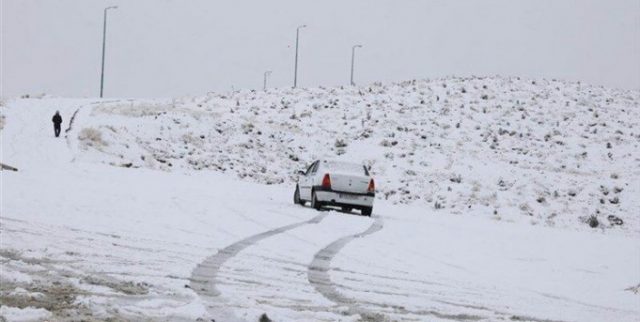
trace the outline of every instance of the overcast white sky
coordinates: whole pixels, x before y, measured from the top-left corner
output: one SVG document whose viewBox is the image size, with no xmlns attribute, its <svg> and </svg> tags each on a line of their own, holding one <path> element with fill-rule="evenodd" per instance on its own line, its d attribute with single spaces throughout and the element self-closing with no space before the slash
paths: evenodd
<svg viewBox="0 0 640 322">
<path fill-rule="evenodd" d="M 98 96 L 102 37 L 102 9 L 109 5 L 119 5 L 109 15 L 105 97 L 166 97 L 243 88 L 261 89 L 264 70 L 273 70 L 269 86 L 283 87 L 292 85 L 296 25 L 308 24 L 301 32 L 299 71 L 299 86 L 334 85 L 348 84 L 351 48 L 353 44 L 363 44 L 356 58 L 356 82 L 364 83 L 457 75 L 508 75 L 567 79 L 620 88 L 640 89 L 640 0 L 403 0 L 322 0 L 251 1 L 247 0 L 118 0 L 0 0 L 2 12 L 1 84 L 2 96 L 38 93 L 77 97 Z"/>
</svg>

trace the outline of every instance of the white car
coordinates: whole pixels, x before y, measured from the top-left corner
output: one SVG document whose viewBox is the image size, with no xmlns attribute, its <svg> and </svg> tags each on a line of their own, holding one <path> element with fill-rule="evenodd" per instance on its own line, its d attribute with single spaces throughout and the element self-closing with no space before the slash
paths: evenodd
<svg viewBox="0 0 640 322">
<path fill-rule="evenodd" d="M 355 208 L 360 210 L 362 215 L 371 216 L 375 197 L 375 184 L 366 167 L 360 164 L 346 162 L 322 160 L 317 160 L 310 165 L 306 171 L 298 171 L 299 176 L 294 195 L 294 203 L 302 205 L 309 201 L 312 207 L 319 210 L 324 206 L 334 206 L 339 207 L 348 212 Z"/>
</svg>

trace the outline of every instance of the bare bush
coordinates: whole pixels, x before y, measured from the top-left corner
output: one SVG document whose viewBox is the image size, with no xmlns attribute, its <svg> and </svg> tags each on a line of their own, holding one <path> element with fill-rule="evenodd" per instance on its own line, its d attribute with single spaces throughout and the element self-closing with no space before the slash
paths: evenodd
<svg viewBox="0 0 640 322">
<path fill-rule="evenodd" d="M 342 139 L 336 139 L 334 146 L 337 148 L 342 148 L 347 147 L 348 144 L 347 144 L 346 140 Z"/>
<path fill-rule="evenodd" d="M 99 148 L 109 145 L 103 140 L 101 132 L 97 129 L 93 128 L 84 128 L 78 133 L 78 138 L 82 145 L 82 146 L 86 147 L 90 146 L 95 148 Z"/>
<path fill-rule="evenodd" d="M 591 215 L 587 220 L 588 225 L 592 228 L 597 228 L 599 226 L 599 222 L 596 216 L 595 215 Z"/>
</svg>

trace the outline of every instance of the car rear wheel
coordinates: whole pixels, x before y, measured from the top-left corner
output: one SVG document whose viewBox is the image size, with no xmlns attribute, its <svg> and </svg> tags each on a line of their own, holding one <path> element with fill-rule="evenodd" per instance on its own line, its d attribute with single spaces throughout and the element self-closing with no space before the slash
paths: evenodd
<svg viewBox="0 0 640 322">
<path fill-rule="evenodd" d="M 321 208 L 321 204 L 317 199 L 315 191 L 312 191 L 312 194 L 311 207 L 317 210 L 320 210 Z"/>
<path fill-rule="evenodd" d="M 299 188 L 297 184 L 296 186 L 296 190 L 293 194 L 293 203 L 297 205 L 301 204 L 300 203 L 300 186 Z"/>
<path fill-rule="evenodd" d="M 372 207 L 366 207 L 361 209 L 361 214 L 365 216 L 369 216 L 370 217 L 372 213 Z"/>
</svg>

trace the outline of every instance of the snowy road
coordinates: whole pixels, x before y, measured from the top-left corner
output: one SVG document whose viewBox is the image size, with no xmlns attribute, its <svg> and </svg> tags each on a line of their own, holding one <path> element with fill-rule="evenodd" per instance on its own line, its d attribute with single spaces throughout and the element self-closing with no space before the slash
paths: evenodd
<svg viewBox="0 0 640 322">
<path fill-rule="evenodd" d="M 50 118 L 56 108 L 67 118 L 81 106 L 92 106 L 93 101 L 61 100 L 21 100 L 3 111 L 7 122 L 2 132 L 2 162 L 19 167 L 19 172 L 2 172 L 2 205 L 0 217 L 1 261 L 0 314 L 8 320 L 30 317 L 34 320 L 110 319 L 168 321 L 191 321 L 203 319 L 254 321 L 263 313 L 278 321 L 353 321 L 364 320 L 443 321 L 458 320 L 481 321 L 511 320 L 538 321 L 638 321 L 640 297 L 629 290 L 640 282 L 639 239 L 636 235 L 535 226 L 526 221 L 509 223 L 471 214 L 457 215 L 441 211 L 436 215 L 424 207 L 392 204 L 378 199 L 372 218 L 332 211 L 321 212 L 291 204 L 292 188 L 286 185 L 261 185 L 206 171 L 171 172 L 115 167 L 87 161 L 86 155 L 79 156 L 77 137 L 80 127 L 73 127 L 67 139 L 53 139 Z M 79 110 L 76 123 L 91 115 L 91 107 Z"/>
</svg>

